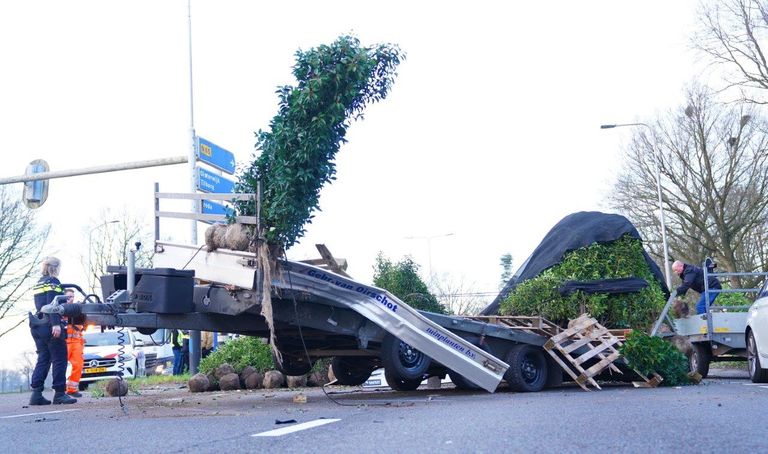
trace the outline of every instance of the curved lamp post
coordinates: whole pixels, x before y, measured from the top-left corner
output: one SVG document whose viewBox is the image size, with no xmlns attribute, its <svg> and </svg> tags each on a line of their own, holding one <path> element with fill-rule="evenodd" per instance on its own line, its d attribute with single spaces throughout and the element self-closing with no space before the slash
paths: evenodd
<svg viewBox="0 0 768 454">
<path fill-rule="evenodd" d="M 669 259 L 664 210 L 663 205 L 660 171 L 661 165 L 661 151 L 657 147 L 653 146 L 654 153 L 656 158 L 656 174 L 657 192 L 660 215 L 661 230 L 663 247 L 665 280 L 667 286 L 671 291 L 671 273 Z M 626 124 L 605 124 L 600 126 L 601 129 L 612 129 L 618 127 L 643 126 L 653 133 L 653 131 L 651 127 L 645 123 L 628 123 Z"/>
</svg>

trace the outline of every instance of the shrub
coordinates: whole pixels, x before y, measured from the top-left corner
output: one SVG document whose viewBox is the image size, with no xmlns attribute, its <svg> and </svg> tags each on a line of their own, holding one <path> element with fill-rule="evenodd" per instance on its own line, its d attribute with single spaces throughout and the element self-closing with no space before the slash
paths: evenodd
<svg viewBox="0 0 768 454">
<path fill-rule="evenodd" d="M 443 314 L 447 312 L 430 291 L 427 285 L 419 276 L 419 265 L 414 262 L 412 258 L 406 256 L 401 261 L 394 263 L 387 258 L 380 252 L 376 259 L 373 282 L 375 286 L 387 290 L 404 302 L 415 309 Z"/>
<path fill-rule="evenodd" d="M 500 306 L 500 315 L 539 315 L 556 322 L 563 323 L 585 312 L 591 315 L 604 325 L 615 328 L 644 328 L 651 325 L 665 303 L 664 292 L 644 258 L 642 244 L 639 239 L 628 235 L 607 244 L 596 243 L 567 253 L 559 264 L 546 270 L 538 276 L 520 283 Z M 567 280 L 584 281 L 634 277 L 645 279 L 649 286 L 638 292 L 619 294 L 590 294 L 578 291 L 566 296 L 561 296 L 558 290 Z"/>
<path fill-rule="evenodd" d="M 634 330 L 626 336 L 626 340 L 619 350 L 630 366 L 647 376 L 655 372 L 662 376 L 664 380 L 660 385 L 665 386 L 675 386 L 683 384 L 690 384 L 692 380 L 688 377 L 689 365 L 686 356 L 670 343 L 656 336 L 650 336 L 638 330 Z"/>
<path fill-rule="evenodd" d="M 245 366 L 250 366 L 262 373 L 267 370 L 274 369 L 274 364 L 270 347 L 260 339 L 255 337 L 245 336 L 227 342 L 217 350 L 201 360 L 199 367 L 200 372 L 207 374 L 211 372 L 222 364 L 227 363 L 231 365 L 239 375 Z"/>
</svg>

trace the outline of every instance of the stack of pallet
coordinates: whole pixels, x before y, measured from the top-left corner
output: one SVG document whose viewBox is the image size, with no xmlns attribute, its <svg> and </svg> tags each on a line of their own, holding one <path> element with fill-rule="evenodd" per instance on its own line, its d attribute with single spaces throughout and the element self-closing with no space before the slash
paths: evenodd
<svg viewBox="0 0 768 454">
<path fill-rule="evenodd" d="M 621 358 L 618 348 L 622 345 L 621 339 L 586 313 L 570 322 L 568 328 L 553 336 L 545 343 L 544 348 L 557 363 L 585 390 L 589 391 L 588 384 L 601 389 L 594 377 L 607 369 L 620 374 L 622 373 L 614 363 Z M 635 387 L 655 387 L 661 382 L 662 378 L 656 374 L 650 379 L 638 373 L 646 382 L 635 382 Z M 585 363 L 594 363 L 585 369 Z M 575 356 L 577 351 L 584 352 Z M 586 347 L 586 353 L 582 347 Z"/>
</svg>

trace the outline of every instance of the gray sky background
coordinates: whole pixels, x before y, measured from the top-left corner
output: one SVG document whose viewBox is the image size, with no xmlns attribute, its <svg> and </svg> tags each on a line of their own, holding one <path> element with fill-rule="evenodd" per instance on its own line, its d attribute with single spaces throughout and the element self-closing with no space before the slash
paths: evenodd
<svg viewBox="0 0 768 454">
<path fill-rule="evenodd" d="M 252 160 L 255 130 L 267 127 L 277 108 L 276 86 L 294 83 L 291 72 L 295 51 L 330 42 L 343 33 L 353 33 L 365 44 L 395 42 L 408 54 L 388 99 L 367 109 L 365 119 L 353 124 L 337 157 L 338 180 L 322 191 L 321 207 L 301 244 L 287 252 L 290 259 L 317 258 L 314 243 L 325 243 L 335 256 L 348 258 L 350 275 L 370 283 L 375 255 L 380 251 L 395 261 L 408 253 L 429 272 L 428 241 L 404 239 L 454 233 L 431 241 L 432 271 L 485 293 L 498 290 L 500 255 L 511 252 L 516 266 L 523 262 L 550 228 L 563 217 L 576 211 L 605 209 L 603 202 L 619 170 L 621 149 L 632 133 L 628 128 L 601 132 L 600 123 L 644 121 L 683 102 L 683 87 L 703 70 L 689 46 L 697 1 L 438 2 L 289 1 L 272 2 L 192 0 L 195 126 L 198 134 L 234 152 L 240 164 Z M 186 1 L 30 0 L 0 3 L 0 135 L 2 142 L 2 176 L 21 175 L 31 159 L 46 159 L 54 171 L 187 154 L 190 123 Z M 152 182 L 159 181 L 163 191 L 188 191 L 187 167 L 179 166 L 52 180 L 48 201 L 39 211 L 40 220 L 54 226 L 45 251 L 62 257 L 64 281 L 85 282 L 81 257 L 87 256 L 87 236 L 101 208 L 128 209 L 152 224 Z M 0 340 L 0 365 L 14 365 L 20 351 L 34 349 L 25 327 Z M 163 236 L 188 241 L 188 227 L 167 221 L 161 228 Z M 18 312 L 32 308 L 31 297 Z"/>
</svg>

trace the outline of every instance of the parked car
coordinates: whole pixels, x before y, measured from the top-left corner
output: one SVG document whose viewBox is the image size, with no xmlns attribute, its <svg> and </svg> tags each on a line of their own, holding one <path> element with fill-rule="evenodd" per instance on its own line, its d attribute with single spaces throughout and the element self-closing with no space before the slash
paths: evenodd
<svg viewBox="0 0 768 454">
<path fill-rule="evenodd" d="M 750 308 L 747 321 L 746 338 L 747 353 L 750 377 L 753 382 L 758 383 L 764 383 L 768 382 L 768 279 L 759 293 L 758 298 Z"/>
<path fill-rule="evenodd" d="M 118 376 L 121 368 L 123 378 L 129 379 L 137 376 L 139 365 L 136 348 L 142 341 L 136 339 L 130 329 L 124 328 L 121 335 L 120 330 L 107 330 L 103 332 L 99 329 L 86 331 L 84 335 L 85 343 L 83 372 L 80 383 L 80 390 L 86 390 L 89 384 L 95 381 L 109 379 Z M 121 342 L 122 344 L 122 357 L 121 354 Z"/>
</svg>

